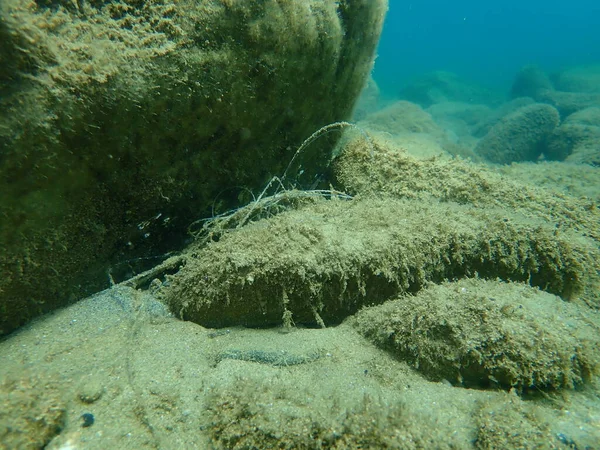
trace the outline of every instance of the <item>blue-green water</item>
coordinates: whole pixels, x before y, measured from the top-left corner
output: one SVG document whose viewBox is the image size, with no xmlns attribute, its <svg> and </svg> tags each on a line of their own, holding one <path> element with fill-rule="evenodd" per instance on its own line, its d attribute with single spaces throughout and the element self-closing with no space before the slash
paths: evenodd
<svg viewBox="0 0 600 450">
<path fill-rule="evenodd" d="M 556 0 L 507 0 L 492 2 L 469 0 L 450 1 L 438 0 L 404 1 L 390 0 L 389 11 L 379 47 L 379 56 L 376 63 L 374 77 L 384 93 L 393 96 L 402 85 L 424 73 L 441 70 L 453 72 L 464 78 L 492 87 L 508 88 L 517 70 L 525 64 L 537 64 L 545 71 L 557 70 L 566 66 L 581 65 L 600 62 L 600 2 L 593 0 L 560 1 Z"/>
</svg>

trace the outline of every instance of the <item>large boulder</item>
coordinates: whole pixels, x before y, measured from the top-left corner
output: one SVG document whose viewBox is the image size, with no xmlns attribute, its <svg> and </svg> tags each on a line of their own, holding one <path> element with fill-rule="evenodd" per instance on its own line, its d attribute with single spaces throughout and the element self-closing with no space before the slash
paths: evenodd
<svg viewBox="0 0 600 450">
<path fill-rule="evenodd" d="M 598 80 L 600 80 L 600 66 L 576 67 L 567 69 L 549 76 L 538 67 L 534 65 L 529 65 L 522 68 L 517 74 L 513 83 L 510 94 L 512 98 L 525 97 L 531 97 L 538 102 L 552 104 L 560 113 L 562 119 L 575 112 L 586 108 L 600 105 L 600 88 L 598 88 Z"/>
<path fill-rule="evenodd" d="M 332 1 L 312 0 L 182 0 L 178 1 L 100 0 L 77 2 L 69 0 L 4 0 L 0 5 L 0 191 L 0 273 L 0 335 L 11 331 L 33 317 L 108 285 L 108 279 L 128 276 L 124 269 L 137 261 L 157 262 L 152 258 L 182 245 L 189 222 L 247 202 L 270 178 L 283 173 L 299 145 L 322 125 L 350 118 L 356 100 L 370 72 L 387 5 L 387 0 Z M 335 132 L 307 148 L 306 157 L 288 171 L 288 180 L 300 185 L 313 184 L 325 170 Z"/>
</svg>

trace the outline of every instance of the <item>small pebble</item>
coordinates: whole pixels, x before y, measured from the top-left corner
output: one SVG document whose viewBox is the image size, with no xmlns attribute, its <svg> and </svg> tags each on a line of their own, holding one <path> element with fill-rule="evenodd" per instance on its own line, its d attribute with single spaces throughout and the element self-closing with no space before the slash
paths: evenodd
<svg viewBox="0 0 600 450">
<path fill-rule="evenodd" d="M 85 413 L 81 415 L 82 424 L 81 422 L 81 427 L 89 427 L 93 425 L 95 420 L 94 415 L 90 413 Z"/>
<path fill-rule="evenodd" d="M 78 389 L 79 393 L 79 398 L 83 403 L 90 404 L 95 402 L 100 399 L 104 392 L 104 387 L 101 378 L 96 376 L 88 376 L 90 377 L 85 377 L 79 385 Z"/>
</svg>

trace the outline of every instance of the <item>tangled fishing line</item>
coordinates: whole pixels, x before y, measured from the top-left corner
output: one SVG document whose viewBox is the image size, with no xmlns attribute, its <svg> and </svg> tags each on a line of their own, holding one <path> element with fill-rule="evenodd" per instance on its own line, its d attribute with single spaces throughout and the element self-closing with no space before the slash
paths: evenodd
<svg viewBox="0 0 600 450">
<path fill-rule="evenodd" d="M 294 154 L 284 172 L 281 176 L 274 176 L 255 199 L 247 205 L 207 218 L 197 220 L 190 224 L 188 231 L 194 238 L 202 244 L 218 239 L 222 235 L 227 232 L 239 229 L 252 221 L 272 216 L 296 206 L 304 200 L 319 198 L 336 198 L 346 200 L 353 198 L 349 195 L 334 189 L 321 189 L 301 190 L 294 188 L 286 189 L 286 184 L 290 170 L 296 160 L 310 144 L 322 136 L 336 130 L 351 128 L 359 131 L 372 148 L 372 141 L 366 132 L 356 125 L 349 122 L 341 121 L 323 126 L 302 142 Z M 174 270 L 179 267 L 184 260 L 184 255 L 180 254 L 167 259 L 155 267 L 118 284 L 136 288 L 161 275 Z"/>
</svg>

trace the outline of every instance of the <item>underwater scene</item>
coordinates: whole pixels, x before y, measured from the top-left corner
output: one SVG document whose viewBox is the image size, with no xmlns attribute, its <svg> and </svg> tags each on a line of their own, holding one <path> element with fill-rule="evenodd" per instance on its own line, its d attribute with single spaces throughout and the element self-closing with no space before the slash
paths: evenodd
<svg viewBox="0 0 600 450">
<path fill-rule="evenodd" d="M 589 1 L 506 0 L 502 2 L 365 0 L 0 0 L 0 450 L 19 449 L 555 449 L 600 450 L 600 3 Z"/>
</svg>

